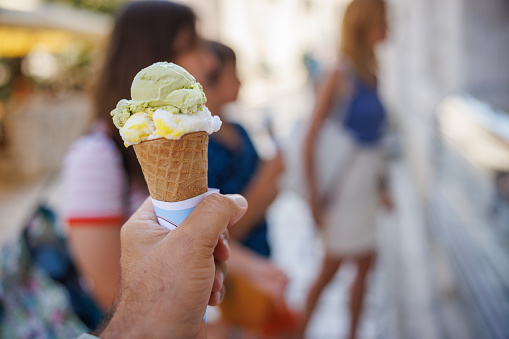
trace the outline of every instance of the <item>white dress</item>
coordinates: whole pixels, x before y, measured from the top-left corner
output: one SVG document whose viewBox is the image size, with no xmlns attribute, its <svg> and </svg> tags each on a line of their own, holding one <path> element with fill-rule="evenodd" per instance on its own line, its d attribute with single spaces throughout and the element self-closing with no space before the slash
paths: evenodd
<svg viewBox="0 0 509 339">
<path fill-rule="evenodd" d="M 381 141 L 358 142 L 354 136 L 359 132 L 344 125 L 347 118 L 354 114 L 356 118 L 356 128 L 360 128 L 360 120 L 371 130 L 373 125 L 377 125 L 380 132 L 386 118 L 383 107 L 375 88 L 368 87 L 353 73 L 346 71 L 346 78 L 349 82 L 350 93 L 337 100 L 336 104 L 332 112 L 332 119 L 342 126 L 341 130 L 348 142 L 336 144 L 337 152 L 342 153 L 342 161 L 336 170 L 337 178 L 328 190 L 326 208 L 321 234 L 326 252 L 330 255 L 345 256 L 360 255 L 376 249 L 376 214 L 379 203 L 379 184 L 386 166 Z"/>
<path fill-rule="evenodd" d="M 379 182 L 383 169 L 384 163 L 382 149 L 378 146 L 373 147 L 356 147 L 346 162 L 344 171 L 331 190 L 320 234 L 326 251 L 329 255 L 350 256 L 366 253 L 375 249 L 376 245 L 376 216 L 379 200 Z"/>
<path fill-rule="evenodd" d="M 354 89 L 346 95 L 347 99 L 342 101 L 337 99 L 332 114 L 323 122 L 317 137 L 315 148 L 315 169 L 317 192 L 320 197 L 326 197 L 325 212 L 323 223 L 320 228 L 320 235 L 326 251 L 329 255 L 340 256 L 352 256 L 365 254 L 376 249 L 376 216 L 379 203 L 379 188 L 380 180 L 386 170 L 386 164 L 381 142 L 361 145 L 355 140 L 354 136 L 343 127 L 343 116 L 347 112 Z M 284 146 L 285 164 L 287 170 L 282 181 L 282 187 L 293 191 L 305 199 L 310 199 L 307 191 L 303 153 L 304 138 L 306 123 L 297 126 L 288 141 Z M 347 75 L 346 80 L 354 81 Z"/>
</svg>

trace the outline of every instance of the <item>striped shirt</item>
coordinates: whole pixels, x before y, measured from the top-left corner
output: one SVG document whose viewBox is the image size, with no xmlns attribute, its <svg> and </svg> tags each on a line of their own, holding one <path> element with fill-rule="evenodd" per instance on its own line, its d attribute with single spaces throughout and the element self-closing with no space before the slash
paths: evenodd
<svg viewBox="0 0 509 339">
<path fill-rule="evenodd" d="M 63 162 L 62 175 L 63 197 L 62 215 L 70 227 L 102 225 L 109 225 L 114 226 L 124 222 L 143 202 L 148 195 L 147 187 L 137 187 L 128 183 L 127 175 L 123 166 L 121 155 L 115 144 L 102 129 L 98 128 L 93 132 L 83 136 L 71 145 Z"/>
</svg>

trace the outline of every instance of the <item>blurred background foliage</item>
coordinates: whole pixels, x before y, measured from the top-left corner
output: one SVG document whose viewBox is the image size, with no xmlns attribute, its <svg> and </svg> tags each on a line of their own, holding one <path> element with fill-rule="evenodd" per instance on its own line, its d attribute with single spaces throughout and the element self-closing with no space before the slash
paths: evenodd
<svg viewBox="0 0 509 339">
<path fill-rule="evenodd" d="M 34 126 L 36 125 L 34 117 L 24 118 L 28 109 L 35 115 L 50 115 L 65 98 L 84 97 L 94 82 L 94 75 L 100 64 L 101 52 L 109 34 L 113 12 L 124 1 L 118 0 L 50 0 L 42 1 L 20 0 L 16 2 L 0 2 L 0 157 L 8 157 L 17 152 L 15 145 L 19 144 L 24 132 L 18 127 L 22 125 L 19 121 L 24 119 Z"/>
<path fill-rule="evenodd" d="M 49 3 L 62 3 L 69 4 L 73 6 L 78 8 L 85 9 L 101 13 L 110 14 L 114 13 L 115 11 L 122 3 L 126 2 L 126 0 L 48 0 Z"/>
</svg>

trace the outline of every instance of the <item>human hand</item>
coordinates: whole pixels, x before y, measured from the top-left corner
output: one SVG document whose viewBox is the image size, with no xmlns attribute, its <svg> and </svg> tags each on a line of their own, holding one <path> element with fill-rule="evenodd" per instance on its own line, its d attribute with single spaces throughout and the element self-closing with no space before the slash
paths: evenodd
<svg viewBox="0 0 509 339">
<path fill-rule="evenodd" d="M 284 301 L 284 292 L 288 282 L 288 277 L 282 270 L 277 267 L 267 258 L 260 255 L 235 241 L 231 241 L 231 259 L 228 264 L 229 272 L 233 273 L 237 273 L 248 279 L 251 283 L 271 297 L 276 303 Z"/>
<path fill-rule="evenodd" d="M 384 190 L 380 192 L 380 201 L 382 205 L 388 211 L 393 211 L 394 209 L 394 203 L 392 198 L 388 191 Z"/>
<path fill-rule="evenodd" d="M 161 338 L 206 338 L 206 329 L 203 317 L 207 304 L 215 305 L 219 303 L 224 292 L 223 282 L 226 271 L 225 261 L 229 258 L 229 247 L 227 238 L 223 235 L 228 227 L 238 221 L 244 214 L 247 208 L 247 201 L 240 195 L 225 196 L 218 194 L 212 194 L 203 200 L 183 222 L 174 230 L 169 232 L 158 224 L 152 205 L 149 198 L 124 225 L 121 232 L 121 244 L 122 248 L 121 261 L 122 276 L 114 315 L 100 337 L 107 338 L 136 338 L 140 337 Z"/>
<path fill-rule="evenodd" d="M 251 264 L 247 272 L 247 275 L 252 282 L 259 288 L 271 296 L 276 305 L 284 304 L 284 294 L 288 281 L 287 275 L 280 269 L 267 259 L 258 257 Z"/>
<path fill-rule="evenodd" d="M 312 199 L 314 198 L 310 199 L 310 206 L 313 218 L 316 224 L 316 228 L 321 228 L 323 221 L 323 215 L 324 213 L 322 205 L 319 203 L 318 199 Z"/>
</svg>

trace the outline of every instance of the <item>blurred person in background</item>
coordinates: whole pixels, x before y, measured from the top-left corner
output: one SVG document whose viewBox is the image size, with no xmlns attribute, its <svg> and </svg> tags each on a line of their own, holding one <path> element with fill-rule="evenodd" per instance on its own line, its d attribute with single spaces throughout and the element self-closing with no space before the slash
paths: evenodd
<svg viewBox="0 0 509 339">
<path fill-rule="evenodd" d="M 309 130 L 306 137 L 304 151 L 307 184 L 312 212 L 324 244 L 325 254 L 321 270 L 308 295 L 301 330 L 300 337 L 304 337 L 306 328 L 321 294 L 345 260 L 352 260 L 357 266 L 356 276 L 350 291 L 349 309 L 350 317 L 349 338 L 356 338 L 358 326 L 365 294 L 367 276 L 375 261 L 376 239 L 376 212 L 379 201 L 388 208 L 392 209 L 392 201 L 387 190 L 386 167 L 381 146 L 381 141 L 387 119 L 385 110 L 377 91 L 377 60 L 374 49 L 376 44 L 385 39 L 387 27 L 386 18 L 386 6 L 383 0 L 353 0 L 346 9 L 343 20 L 338 64 L 328 76 L 318 95 Z M 345 169 L 336 184 L 326 197 L 320 196 L 317 185 L 315 162 L 315 148 L 317 138 L 326 119 L 330 122 L 338 125 L 348 138 L 351 145 L 343 162 Z M 342 152 L 343 145 L 337 145 L 337 152 Z"/>
<path fill-rule="evenodd" d="M 207 81 L 202 85 L 208 99 L 207 106 L 213 114 L 220 116 L 223 123 L 219 131 L 211 135 L 209 143 L 209 164 L 208 179 L 210 187 L 219 188 L 222 194 L 242 193 L 246 198 L 250 206 L 245 215 L 230 231 L 232 239 L 236 239 L 238 243 L 232 242 L 232 255 L 229 265 L 229 274 L 225 281 L 226 293 L 224 302 L 220 306 L 223 318 L 221 329 L 217 329 L 216 337 L 225 338 L 234 327 L 243 328 L 246 333 L 252 332 L 258 335 L 273 335 L 290 330 L 295 323 L 292 315 L 285 306 L 284 293 L 287 282 L 287 276 L 269 261 L 270 249 L 267 237 L 267 223 L 265 217 L 266 210 L 277 194 L 277 180 L 283 169 L 281 156 L 277 155 L 273 160 L 263 163 L 258 156 L 253 144 L 245 129 L 240 125 L 230 121 L 224 112 L 226 105 L 236 101 L 241 83 L 237 77 L 236 56 L 232 48 L 217 42 L 209 42 L 209 46 L 217 60 L 215 68 L 208 74 Z"/>
<path fill-rule="evenodd" d="M 68 236 L 73 255 L 81 272 L 89 283 L 93 296 L 103 310 L 110 306 L 114 297 L 120 277 L 120 227 L 143 202 L 149 194 L 142 172 L 132 148 L 126 148 L 109 114 L 120 99 L 130 98 L 131 83 L 137 72 L 155 62 L 164 61 L 173 62 L 185 68 L 198 79 L 203 79 L 212 68 L 215 60 L 206 50 L 196 31 L 196 16 L 189 7 L 171 2 L 151 1 L 128 2 L 118 13 L 106 53 L 104 65 L 92 98 L 95 120 L 89 133 L 81 137 L 70 147 L 63 164 L 62 179 L 64 193 L 63 214 L 69 226 Z"/>
</svg>

